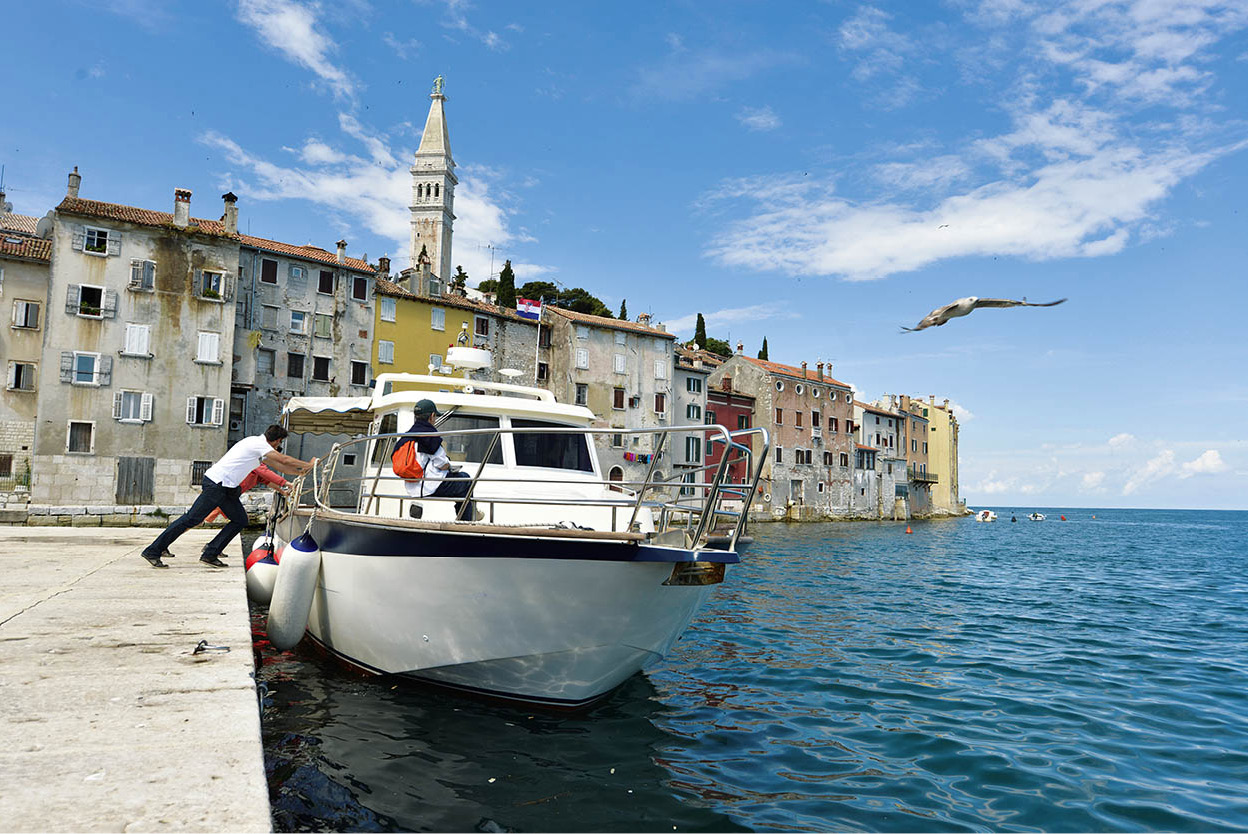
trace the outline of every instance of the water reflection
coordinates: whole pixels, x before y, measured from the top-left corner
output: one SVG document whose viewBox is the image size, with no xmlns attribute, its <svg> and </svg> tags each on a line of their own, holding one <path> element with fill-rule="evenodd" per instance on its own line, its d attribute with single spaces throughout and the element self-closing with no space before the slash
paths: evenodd
<svg viewBox="0 0 1248 834">
<path fill-rule="evenodd" d="M 263 728 L 277 830 L 590 831 L 747 831 L 713 810 L 697 786 L 683 786 L 656 759 L 656 752 L 675 739 L 656 727 L 655 718 L 665 710 L 646 677 L 635 676 L 605 703 L 581 715 L 528 712 L 471 700 L 399 679 L 358 677 L 312 651 L 276 652 L 263 641 L 263 612 L 252 612 L 261 678 L 268 689 Z"/>
</svg>

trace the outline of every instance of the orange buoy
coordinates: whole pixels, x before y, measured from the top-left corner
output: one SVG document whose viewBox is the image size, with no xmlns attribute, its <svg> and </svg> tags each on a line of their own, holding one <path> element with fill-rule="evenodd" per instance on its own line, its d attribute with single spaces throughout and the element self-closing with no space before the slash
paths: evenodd
<svg viewBox="0 0 1248 834">
<path fill-rule="evenodd" d="M 1065 516 L 1061 514 L 1060 519 L 1061 521 L 1065 521 L 1067 520 Z"/>
<path fill-rule="evenodd" d="M 906 534 L 912 534 L 912 530 L 910 526 L 907 526 L 906 530 L 905 531 Z"/>
</svg>

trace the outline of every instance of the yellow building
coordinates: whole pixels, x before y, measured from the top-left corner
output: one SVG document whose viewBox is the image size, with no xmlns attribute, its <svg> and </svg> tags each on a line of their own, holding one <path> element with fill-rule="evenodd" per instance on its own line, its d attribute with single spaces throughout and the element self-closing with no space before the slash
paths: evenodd
<svg viewBox="0 0 1248 834">
<path fill-rule="evenodd" d="M 493 368 L 474 377 L 534 385 L 537 333 L 537 322 L 495 305 L 455 296 L 413 293 L 402 284 L 379 278 L 376 282 L 376 317 L 372 350 L 373 375 L 390 372 L 427 374 L 444 363 L 448 347 L 461 343 L 490 350 L 494 355 Z M 520 370 L 522 374 L 512 380 L 497 373 L 504 368 Z"/>
<path fill-rule="evenodd" d="M 923 404 L 929 417 L 929 471 L 939 474 L 939 480 L 931 488 L 932 511 L 936 513 L 960 514 L 964 509 L 959 495 L 958 472 L 958 422 L 947 399 L 942 404 L 936 404 L 934 397 L 929 397 L 928 403 Z"/>
</svg>

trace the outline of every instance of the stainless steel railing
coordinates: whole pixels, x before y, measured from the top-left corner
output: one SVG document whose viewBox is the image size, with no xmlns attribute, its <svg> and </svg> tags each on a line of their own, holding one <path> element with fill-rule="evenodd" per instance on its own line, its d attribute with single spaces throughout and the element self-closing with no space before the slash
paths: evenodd
<svg viewBox="0 0 1248 834">
<path fill-rule="evenodd" d="M 720 424 L 633 429 L 554 427 L 505 427 L 436 431 L 443 442 L 456 437 L 489 436 L 489 443 L 479 460 L 462 461 L 477 466 L 464 497 L 414 496 L 380 490 L 384 484 L 403 483 L 404 479 L 384 473 L 395 444 L 405 433 L 372 434 L 335 444 L 308 474 L 292 482 L 291 498 L 274 507 L 274 520 L 300 506 L 328 509 L 331 490 L 358 483 L 361 493 L 357 506 L 360 515 L 379 515 L 385 499 L 398 500 L 401 518 L 405 502 L 480 502 L 488 504 L 492 521 L 495 504 L 509 505 L 610 507 L 612 530 L 617 529 L 620 513 L 628 512 L 627 532 L 640 532 L 639 518 L 643 509 L 650 509 L 656 537 L 677 528 L 687 531 L 692 548 L 703 548 L 721 520 L 730 522 L 728 548 L 733 549 L 746 527 L 750 503 L 757 490 L 771 442 L 766 428 L 731 431 Z M 578 470 L 567 478 L 524 478 L 523 468 L 511 469 L 489 462 L 505 435 L 582 435 L 591 446 L 590 438 L 601 435 L 653 436 L 651 457 L 643 480 L 611 481 L 592 471 Z M 658 477 L 658 461 L 671 434 L 695 434 L 723 445 L 724 451 L 717 462 L 693 466 Z M 579 498 L 512 495 L 476 498 L 480 485 L 535 484 L 546 486 L 599 484 L 622 495 L 621 501 L 611 498 Z M 358 477 L 338 472 L 345 451 L 354 449 L 375 471 Z M 732 465 L 744 461 L 746 484 L 725 482 Z"/>
</svg>

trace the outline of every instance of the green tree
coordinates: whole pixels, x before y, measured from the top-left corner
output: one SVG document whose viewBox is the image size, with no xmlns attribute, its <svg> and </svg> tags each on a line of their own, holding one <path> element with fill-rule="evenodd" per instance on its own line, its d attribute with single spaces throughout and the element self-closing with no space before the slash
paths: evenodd
<svg viewBox="0 0 1248 834">
<path fill-rule="evenodd" d="M 490 278 L 480 282 L 477 288 L 480 292 L 486 293 L 497 292 L 499 284 L 497 279 Z"/>
<path fill-rule="evenodd" d="M 764 337 L 760 351 L 758 353 L 758 358 L 764 360 L 769 360 L 768 351 L 768 346 L 766 337 Z"/>
<path fill-rule="evenodd" d="M 587 290 L 578 287 L 560 293 L 560 306 L 579 312 L 607 318 L 613 318 L 612 312 L 601 300 L 591 294 Z"/>
<path fill-rule="evenodd" d="M 536 301 L 544 299 L 548 302 L 554 302 L 559 297 L 559 291 L 554 283 L 543 281 L 531 281 L 526 283 L 517 290 L 517 296 Z"/>
<path fill-rule="evenodd" d="M 506 309 L 515 309 L 517 295 L 515 285 L 515 276 L 509 258 L 500 273 L 496 301 L 497 305 Z"/>
<path fill-rule="evenodd" d="M 456 273 L 452 278 L 450 284 L 452 291 L 456 294 L 462 297 L 466 296 L 466 285 L 469 278 L 468 274 L 464 271 L 462 265 L 456 266 Z"/>
<path fill-rule="evenodd" d="M 699 348 L 704 348 L 707 344 L 707 337 L 705 321 L 703 315 L 699 312 L 697 316 L 694 339 Z"/>
<path fill-rule="evenodd" d="M 624 321 L 629 321 L 628 316 L 626 304 L 626 299 L 622 300 L 622 301 L 618 318 Z"/>
<path fill-rule="evenodd" d="M 704 348 L 709 351 L 725 357 L 731 357 L 733 353 L 732 349 L 727 341 L 714 338 L 708 336 Z"/>
</svg>

